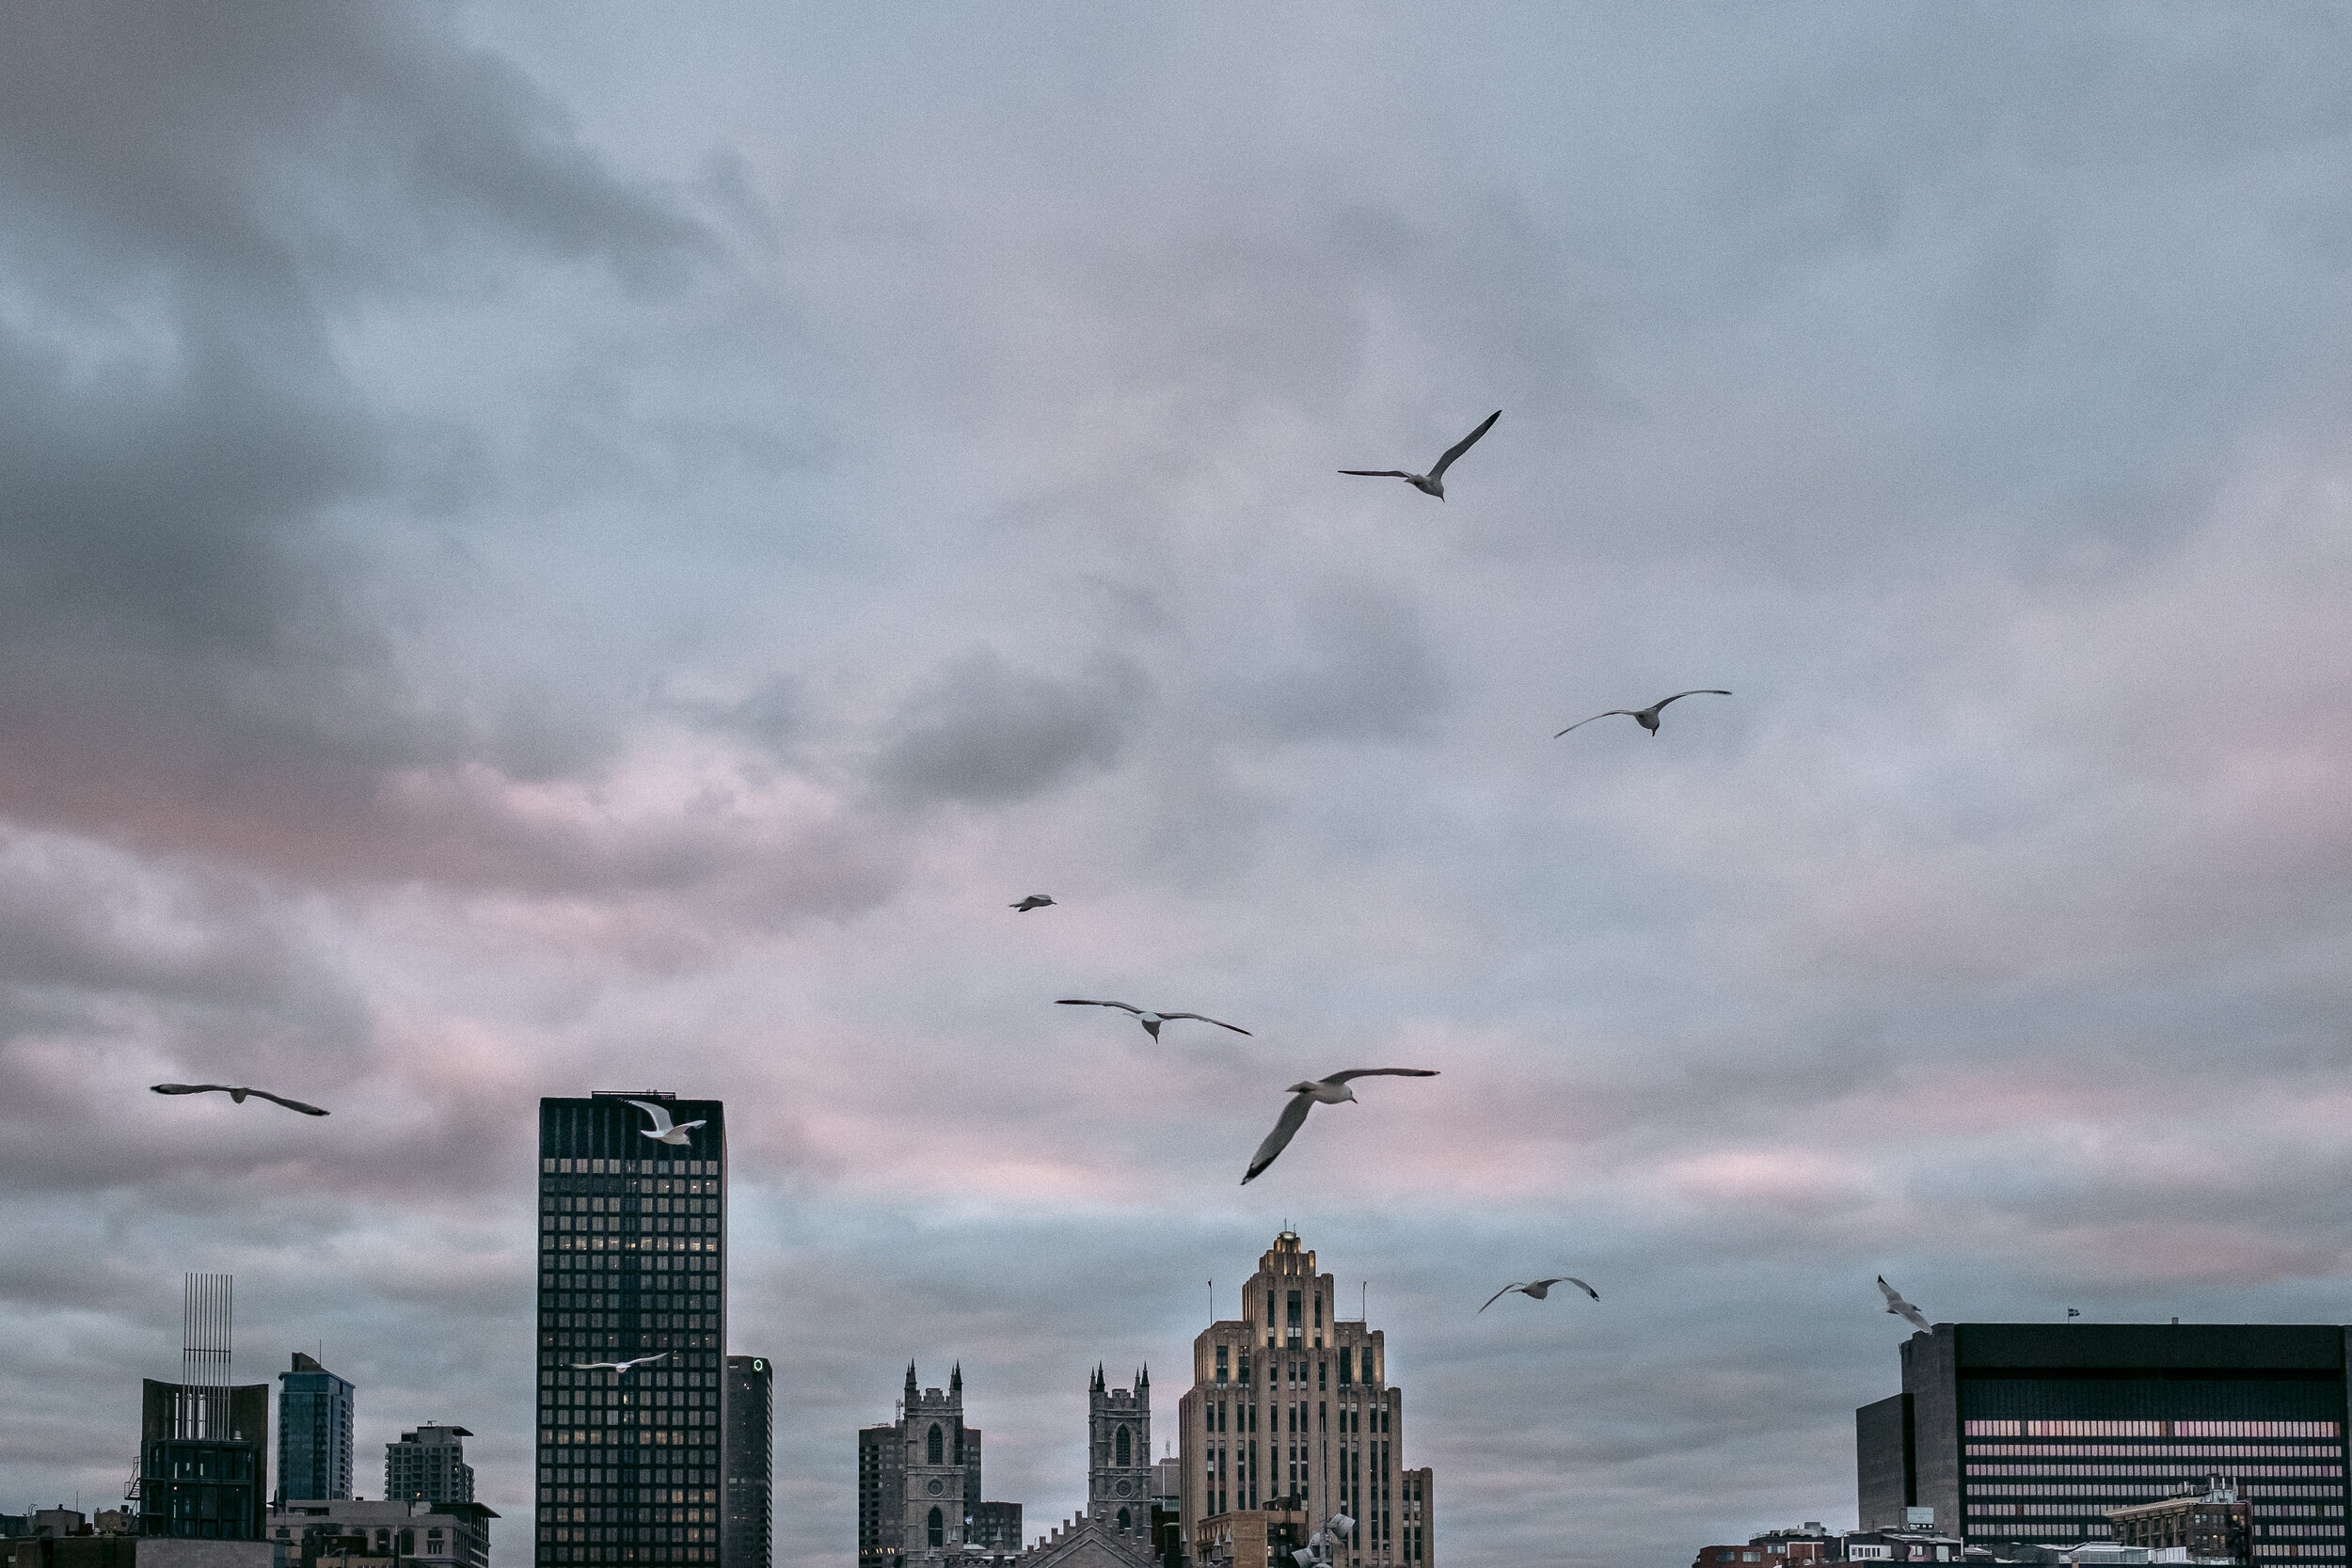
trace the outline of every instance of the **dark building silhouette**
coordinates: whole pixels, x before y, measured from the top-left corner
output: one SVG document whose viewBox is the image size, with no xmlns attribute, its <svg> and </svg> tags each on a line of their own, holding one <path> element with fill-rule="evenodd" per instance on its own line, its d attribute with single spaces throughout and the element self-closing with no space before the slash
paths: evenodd
<svg viewBox="0 0 2352 1568">
<path fill-rule="evenodd" d="M 723 1458 L 724 1476 L 721 1548 L 723 1568 L 771 1568 L 772 1546 L 772 1369 L 765 1357 L 728 1355 L 725 1362 L 725 1420 Z"/>
<path fill-rule="evenodd" d="M 858 1568 L 888 1568 L 903 1557 L 904 1492 L 905 1488 L 904 1453 L 898 1423 L 860 1428 L 858 1457 Z"/>
<path fill-rule="evenodd" d="M 2109 1539 L 2108 1511 L 2164 1500 L 2232 1479 L 2249 1506 L 2254 1560 L 2289 1560 L 2300 1565 L 2345 1565 L 2346 1340 L 2339 1326 L 1939 1324 L 1901 1345 L 1902 1392 L 1856 1411 L 1858 1505 L 1864 1529 L 1902 1528 L 1908 1508 L 1932 1508 L 1934 1529 L 1992 1548 Z"/>
<path fill-rule="evenodd" d="M 597 1091 L 585 1099 L 549 1098 L 541 1101 L 536 1564 L 684 1568 L 719 1562 L 723 1496 L 725 1292 L 725 1138 L 723 1102 L 678 1100 L 663 1091 Z M 648 1137 L 657 1118 L 632 1101 L 654 1105 L 686 1133 L 680 1145 Z M 659 1357 L 624 1374 L 580 1364 Z"/>
<path fill-rule="evenodd" d="M 1023 1547 L 1023 1505 L 1017 1502 L 983 1501 L 978 1506 L 967 1533 L 967 1542 L 993 1553 L 1018 1553 Z"/>
<path fill-rule="evenodd" d="M 335 1499 L 351 1497 L 354 1479 L 353 1427 L 355 1387 L 309 1354 L 294 1352 L 291 1370 L 280 1374 L 277 1492 L 278 1498 Z"/>
<path fill-rule="evenodd" d="M 386 1500 L 468 1503 L 474 1502 L 474 1471 L 464 1462 L 462 1438 L 472 1435 L 468 1428 L 445 1425 L 427 1425 L 403 1433 L 400 1441 L 386 1445 Z"/>
<path fill-rule="evenodd" d="M 229 1540 L 262 1540 L 266 1510 L 269 1391 L 266 1384 L 229 1386 L 143 1381 L 140 1462 L 136 1484 L 141 1535 Z"/>
</svg>

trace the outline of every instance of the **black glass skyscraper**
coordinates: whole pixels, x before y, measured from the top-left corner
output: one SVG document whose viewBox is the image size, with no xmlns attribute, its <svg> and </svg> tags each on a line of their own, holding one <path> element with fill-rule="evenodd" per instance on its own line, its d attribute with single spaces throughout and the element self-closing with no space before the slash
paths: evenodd
<svg viewBox="0 0 2352 1568">
<path fill-rule="evenodd" d="M 725 1293 L 725 1144 L 723 1102 L 680 1100 L 661 1091 L 598 1091 L 584 1099 L 546 1098 L 541 1103 L 537 1542 L 535 1562 L 663 1568 L 719 1563 L 723 1488 Z M 683 1135 L 675 1144 L 647 1136 L 667 1122 Z M 647 1359 L 626 1372 L 580 1365 Z"/>
<path fill-rule="evenodd" d="M 766 1357 L 732 1354 L 726 1358 L 725 1439 L 723 1449 L 725 1472 L 721 1568 L 771 1568 L 772 1543 L 772 1368 Z"/>
</svg>

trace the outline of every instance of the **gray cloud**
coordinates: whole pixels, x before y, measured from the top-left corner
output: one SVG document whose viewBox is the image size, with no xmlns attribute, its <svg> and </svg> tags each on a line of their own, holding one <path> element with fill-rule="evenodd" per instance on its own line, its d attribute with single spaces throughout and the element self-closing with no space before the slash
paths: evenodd
<svg viewBox="0 0 2352 1568">
<path fill-rule="evenodd" d="M 1120 661 L 1103 661 L 1074 680 L 1017 673 L 993 651 L 983 650 L 958 658 L 909 701 L 874 766 L 874 777 L 885 791 L 906 800 L 977 802 L 1017 801 L 1051 789 L 1083 768 L 1107 767 L 1117 758 L 1151 693 L 1140 670 Z"/>
<path fill-rule="evenodd" d="M 402 8 L 15 10 L 0 21 L 0 1236 L 6 1479 L 48 1493 L 119 1485 L 135 1376 L 169 1370 L 176 1273 L 231 1266 L 256 1358 L 317 1345 L 361 1384 L 363 1446 L 423 1417 L 469 1424 L 506 1552 L 530 1529 L 526 1368 L 532 1101 L 621 1081 L 724 1095 L 738 1140 L 736 1347 L 777 1357 L 786 1557 L 816 1568 L 849 1560 L 853 1425 L 883 1416 L 905 1359 L 964 1360 L 994 1479 L 1045 1525 L 1075 1504 L 1085 1370 L 1152 1361 L 1168 1412 L 1189 1336 L 1285 1217 L 1370 1297 L 1411 1400 L 1410 1458 L 1438 1465 L 1445 1555 L 1667 1564 L 1767 1524 L 1851 1517 L 1851 1409 L 1894 1380 L 1880 1271 L 1943 1317 L 2327 1320 L 2344 1276 L 2346 712 L 2343 16 L 2333 8 L 1745 8 L 842 13 Z M 1235 1185 L 1285 1082 L 1373 1058 L 1443 1075 L 1319 1117 L 1264 1182 Z M 152 1078 L 211 1069 L 318 1084 L 328 1121 L 149 1097 Z M 1050 1004 L 1067 993 L 1181 999 L 1257 1033 L 1162 1042 Z M 1503 405 L 1444 505 L 1328 471 L 1427 454 Z M 1736 689 L 1651 736 L 1568 720 L 1691 685 Z M 1593 1303 L 1472 1311 L 1498 1282 L 1561 1266 L 1602 1285 Z"/>
</svg>

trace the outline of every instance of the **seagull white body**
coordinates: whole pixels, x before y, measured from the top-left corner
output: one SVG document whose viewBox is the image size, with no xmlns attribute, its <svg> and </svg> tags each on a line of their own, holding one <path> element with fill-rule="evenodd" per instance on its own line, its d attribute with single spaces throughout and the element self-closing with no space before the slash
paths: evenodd
<svg viewBox="0 0 2352 1568">
<path fill-rule="evenodd" d="M 185 1095 L 211 1092 L 228 1093 L 233 1102 L 242 1104 L 249 1096 L 266 1100 L 309 1116 L 325 1117 L 331 1114 L 325 1109 L 256 1088 L 206 1084 L 202 1085 L 160 1084 L 151 1085 L 152 1092 L 167 1095 Z"/>
<path fill-rule="evenodd" d="M 673 1146 L 683 1146 L 689 1143 L 691 1130 L 706 1125 L 706 1120 L 699 1119 L 689 1123 L 675 1125 L 667 1109 L 657 1103 L 630 1099 L 627 1102 L 646 1112 L 654 1124 L 650 1129 L 641 1130 L 641 1135 Z"/>
<path fill-rule="evenodd" d="M 1731 695 L 1730 691 L 1718 689 L 1693 689 L 1664 698 L 1645 708 L 1638 710 L 1608 710 L 1571 725 L 1555 735 L 1557 738 L 1601 717 L 1617 716 L 1631 717 L 1655 737 L 1660 728 L 1660 716 L 1664 707 L 1683 697 L 1694 694 L 1713 694 Z"/>
<path fill-rule="evenodd" d="M 613 1370 L 616 1376 L 624 1376 L 635 1368 L 666 1358 L 671 1354 L 666 1352 L 625 1361 L 598 1362 L 580 1364 L 570 1364 L 572 1370 L 594 1370 L 608 1369 Z"/>
<path fill-rule="evenodd" d="M 1026 896 L 1022 900 L 1009 907 L 1019 912 L 1025 912 L 1032 910 L 1055 905 L 1056 901 L 1051 896 L 1042 895 L 1032 895 Z"/>
<path fill-rule="evenodd" d="M 1423 493 L 1444 500 L 1443 476 L 1448 467 L 1484 436 L 1499 418 L 1502 411 L 1498 409 L 1467 436 L 1445 451 L 1426 474 L 1415 474 L 1400 470 L 1338 470 L 1344 475 L 1362 477 L 1393 477 L 1403 480 Z"/>
<path fill-rule="evenodd" d="M 1904 1299 L 1897 1290 L 1889 1285 L 1883 1276 L 1878 1276 L 1877 1283 L 1886 1301 L 1885 1313 L 1902 1317 L 1918 1330 L 1931 1332 L 1931 1326 L 1920 1308 Z"/>
<path fill-rule="evenodd" d="M 1104 1006 L 1125 1010 L 1136 1016 L 1140 1024 L 1154 1040 L 1158 1038 L 1161 1025 L 1167 1022 L 1184 1020 L 1205 1022 L 1238 1034 L 1248 1036 L 1250 1031 L 1193 1012 L 1159 1012 L 1137 1007 L 1119 1001 L 1101 1001 L 1082 999 L 1057 999 L 1057 1005 Z"/>
<path fill-rule="evenodd" d="M 1279 1117 L 1276 1126 L 1257 1150 L 1241 1183 L 1246 1185 L 1271 1165 L 1303 1126 L 1309 1111 L 1316 1103 L 1333 1104 L 1357 1101 L 1349 1081 L 1365 1076 L 1437 1076 L 1436 1069 L 1351 1069 L 1291 1085 L 1286 1092 L 1294 1096 Z"/>
<path fill-rule="evenodd" d="M 1565 1283 L 1576 1286 L 1595 1301 L 1600 1300 L 1597 1293 L 1588 1283 L 1572 1276 L 1553 1276 L 1529 1282 L 1514 1283 L 1501 1290 L 1478 1309 L 1482 1313 L 1503 1294 L 1516 1291 L 1536 1300 L 1545 1300 L 1553 1285 Z"/>
</svg>

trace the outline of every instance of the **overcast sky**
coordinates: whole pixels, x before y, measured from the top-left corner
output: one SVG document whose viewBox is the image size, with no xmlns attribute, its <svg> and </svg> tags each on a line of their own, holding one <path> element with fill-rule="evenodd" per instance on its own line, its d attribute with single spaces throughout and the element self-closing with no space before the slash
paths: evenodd
<svg viewBox="0 0 2352 1568">
<path fill-rule="evenodd" d="M 1881 1272 L 1940 1321 L 2343 1321 L 2352 1260 L 2352 14 L 2342 6 L 1574 5 L 204 6 L 44 0 L 0 8 L 0 1505 L 113 1502 L 135 1459 L 139 1376 L 175 1376 L 182 1271 L 234 1271 L 241 1374 L 272 1375 L 301 1347 L 358 1384 L 362 1492 L 404 1423 L 462 1422 L 509 1566 L 529 1552 L 534 1101 L 617 1086 L 725 1099 L 734 1157 L 732 1350 L 776 1359 L 780 1561 L 845 1568 L 854 1549 L 854 1430 L 960 1358 L 994 1497 L 1025 1502 L 1032 1536 L 1080 1504 L 1087 1376 L 1151 1361 L 1168 1434 L 1191 1338 L 1288 1219 L 1385 1329 L 1446 1562 L 1664 1568 L 1769 1526 L 1854 1519 L 1851 1409 L 1898 1386 Z M 1323 1111 L 1265 1178 L 1236 1184 L 1291 1081 L 1372 1064 L 1441 1069 Z M 145 1092 L 166 1079 L 256 1083 L 334 1107 L 331 1120 Z M 1339 467 L 1419 467 L 1499 406 L 1440 501 Z M 1059 1007 L 1073 994 L 1207 1011 L 1252 1037 Z M 1500 1284 L 1565 1271 L 1602 1295 L 1473 1310 Z M 1696 686 L 1661 730 L 1569 721 Z"/>
</svg>

